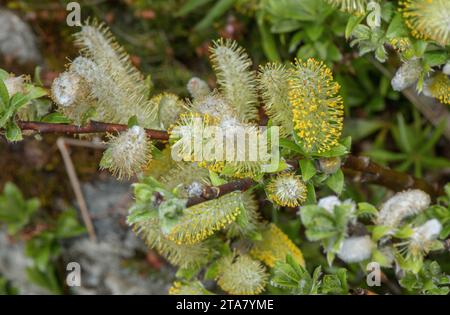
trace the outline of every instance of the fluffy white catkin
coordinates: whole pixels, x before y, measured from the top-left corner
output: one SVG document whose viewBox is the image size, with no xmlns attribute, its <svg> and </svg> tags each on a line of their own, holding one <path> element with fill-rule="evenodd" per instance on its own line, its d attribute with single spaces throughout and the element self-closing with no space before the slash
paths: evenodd
<svg viewBox="0 0 450 315">
<path fill-rule="evenodd" d="M 417 189 L 409 190 L 397 193 L 383 204 L 380 211 L 378 215 L 378 224 L 383 225 L 394 227 L 398 226 L 404 218 L 417 214 L 426 209 L 430 204 L 430 196 L 426 193 Z"/>
<path fill-rule="evenodd" d="M 340 250 L 338 254 L 337 254 L 340 259 L 347 263 L 354 263 L 362 261 L 370 258 L 374 245 L 369 235 L 364 236 L 350 237 L 345 239 Z"/>
</svg>

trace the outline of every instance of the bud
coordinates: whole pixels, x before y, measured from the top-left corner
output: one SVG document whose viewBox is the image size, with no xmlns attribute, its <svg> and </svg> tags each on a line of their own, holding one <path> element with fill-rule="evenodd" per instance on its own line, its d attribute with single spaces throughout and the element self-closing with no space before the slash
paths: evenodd
<svg viewBox="0 0 450 315">
<path fill-rule="evenodd" d="M 4 80 L 4 83 L 7 89 L 8 93 L 10 97 L 17 93 L 24 93 L 25 91 L 25 87 L 24 85 L 25 81 L 25 77 L 23 76 L 19 76 L 17 77 L 11 77 Z"/>
<path fill-rule="evenodd" d="M 302 204 L 306 199 L 307 189 L 305 184 L 300 178 L 300 176 L 289 173 L 285 173 L 279 175 L 271 180 L 267 186 L 267 193 L 270 199 L 277 204 L 281 206 L 290 207 L 296 207 Z"/>
<path fill-rule="evenodd" d="M 444 74 L 449 75 L 450 75 L 450 62 L 447 62 L 445 66 L 444 66 L 442 71 L 443 71 Z"/>
<path fill-rule="evenodd" d="M 341 164 L 341 159 L 338 157 L 333 157 L 329 158 L 320 158 L 319 161 L 319 167 L 322 172 L 326 174 L 332 174 L 334 173 L 340 168 Z"/>
<path fill-rule="evenodd" d="M 192 77 L 189 81 L 187 85 L 187 88 L 189 92 L 193 99 L 199 99 L 206 96 L 211 92 L 209 87 L 207 83 L 203 80 L 197 77 Z"/>
<path fill-rule="evenodd" d="M 142 127 L 134 126 L 116 137 L 112 137 L 109 143 L 109 148 L 106 150 L 100 163 L 101 169 L 109 169 L 112 173 L 120 179 L 125 178 L 129 178 L 141 170 L 151 159 L 151 143 L 147 138 L 145 130 Z"/>
<path fill-rule="evenodd" d="M 76 73 L 70 72 L 63 72 L 53 81 L 51 89 L 52 94 L 52 98 L 56 104 L 62 107 L 69 107 L 75 105 L 76 102 L 82 100 L 88 96 L 89 91 L 84 79 Z"/>
<path fill-rule="evenodd" d="M 396 91 L 401 91 L 407 88 L 417 82 L 422 71 L 422 65 L 420 59 L 412 59 L 405 62 L 397 71 L 394 77 L 391 82 L 392 88 Z"/>
<path fill-rule="evenodd" d="M 267 284 L 268 276 L 264 267 L 261 263 L 251 258 L 247 255 L 240 255 L 236 257 L 235 255 L 230 255 L 219 260 L 219 275 L 217 281 L 218 285 L 225 291 L 230 294 L 247 295 L 252 295 L 261 293 Z"/>
<path fill-rule="evenodd" d="M 442 230 L 442 226 L 440 222 L 436 219 L 431 219 L 426 222 L 422 225 L 418 227 L 414 228 L 414 231 L 411 237 L 410 237 L 408 249 L 410 254 L 414 256 L 421 255 L 425 254 L 429 252 L 434 242 L 437 238 Z"/>
<path fill-rule="evenodd" d="M 353 263 L 360 262 L 367 259 L 371 258 L 372 249 L 374 248 L 374 244 L 371 239 L 367 234 L 366 236 L 350 237 L 345 239 L 340 250 L 337 255 L 342 260 L 347 263 Z"/>
</svg>

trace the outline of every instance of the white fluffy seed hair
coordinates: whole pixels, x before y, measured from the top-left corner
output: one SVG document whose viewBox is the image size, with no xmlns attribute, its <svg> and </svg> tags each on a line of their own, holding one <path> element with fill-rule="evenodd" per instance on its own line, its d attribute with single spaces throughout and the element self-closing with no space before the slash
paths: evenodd
<svg viewBox="0 0 450 315">
<path fill-rule="evenodd" d="M 24 86 L 25 82 L 25 77 L 23 76 L 19 76 L 15 77 L 10 77 L 3 81 L 10 97 L 17 93 L 23 93 L 25 88 Z"/>
<path fill-rule="evenodd" d="M 411 59 L 402 64 L 395 74 L 391 82 L 392 88 L 396 91 L 401 91 L 407 88 L 417 82 L 422 71 L 422 67 L 420 59 Z"/>
<path fill-rule="evenodd" d="M 442 72 L 446 74 L 446 75 L 450 75 L 450 61 L 448 62 L 447 62 L 443 68 Z"/>
<path fill-rule="evenodd" d="M 337 254 L 340 259 L 347 263 L 353 263 L 360 262 L 367 259 L 371 258 L 372 249 L 374 248 L 374 244 L 369 236 L 367 235 L 365 236 L 349 237 L 344 240 L 341 248 L 338 254 Z"/>
<path fill-rule="evenodd" d="M 343 204 L 349 205 L 353 206 L 351 211 L 352 213 L 356 210 L 356 206 L 353 200 L 349 199 L 342 201 L 336 196 L 332 195 L 332 196 L 325 197 L 320 199 L 317 205 L 331 213 L 334 211 L 334 207 Z"/>
<path fill-rule="evenodd" d="M 387 226 L 396 227 L 400 224 L 402 220 L 410 216 L 418 214 L 427 208 L 430 204 L 431 200 L 429 195 L 421 190 L 414 189 L 397 193 L 383 204 L 378 215 L 378 224 Z"/>
<path fill-rule="evenodd" d="M 413 241 L 421 243 L 434 240 L 438 237 L 442 229 L 442 226 L 440 222 L 436 219 L 431 219 L 426 222 L 422 225 L 418 227 L 414 228 L 414 232 L 411 238 Z"/>
<path fill-rule="evenodd" d="M 100 165 L 102 169 L 109 169 L 112 173 L 112 174 L 120 179 L 129 178 L 141 170 L 144 166 L 148 164 L 151 158 L 151 143 L 147 138 L 145 130 L 142 127 L 134 126 L 116 137 L 112 137 L 109 142 L 109 146 L 104 154 Z"/>
<path fill-rule="evenodd" d="M 66 71 L 60 74 L 53 82 L 51 88 L 52 98 L 57 105 L 63 107 L 69 107 L 73 105 L 87 95 L 89 92 L 86 88 L 85 80 L 79 75 L 75 73 Z"/>
<path fill-rule="evenodd" d="M 189 93 L 193 99 L 198 99 L 207 96 L 211 91 L 207 83 L 203 80 L 197 77 L 192 77 L 189 81 L 187 85 L 187 89 Z"/>
</svg>

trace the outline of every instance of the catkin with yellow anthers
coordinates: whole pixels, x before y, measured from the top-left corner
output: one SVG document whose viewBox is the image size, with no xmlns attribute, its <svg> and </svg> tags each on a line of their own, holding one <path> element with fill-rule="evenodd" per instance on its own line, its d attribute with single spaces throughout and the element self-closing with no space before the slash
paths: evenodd
<svg viewBox="0 0 450 315">
<path fill-rule="evenodd" d="M 95 119 L 103 121 L 126 124 L 131 116 L 136 116 L 141 126 L 152 128 L 159 128 L 157 121 L 157 106 L 148 99 L 148 87 L 139 71 L 131 64 L 129 56 L 125 52 L 116 42 L 106 26 L 95 23 L 83 25 L 81 31 L 77 33 L 75 43 L 79 46 L 82 57 L 78 57 L 72 62 L 71 69 L 81 76 L 88 82 L 92 96 L 98 101 Z"/>
<path fill-rule="evenodd" d="M 212 254 L 212 247 L 203 242 L 192 245 L 185 244 L 181 245 L 167 239 L 161 231 L 158 219 L 149 219 L 151 220 L 142 221 L 137 223 L 132 227 L 135 231 L 144 241 L 148 247 L 157 250 L 157 252 L 168 260 L 172 264 L 181 268 L 201 266 L 207 263 Z"/>
<path fill-rule="evenodd" d="M 175 281 L 169 289 L 168 293 L 170 294 L 168 295 L 209 295 L 214 294 L 207 290 L 206 290 L 200 281 Z"/>
<path fill-rule="evenodd" d="M 399 2 L 405 23 L 411 31 L 412 35 L 417 38 L 427 40 L 432 40 L 443 46 L 446 46 L 450 44 L 450 1 L 446 0 L 403 0 Z"/>
<path fill-rule="evenodd" d="M 268 280 L 268 274 L 266 271 L 264 266 L 259 262 L 246 255 L 241 255 L 237 256 L 233 255 L 225 256 L 218 262 L 219 268 L 217 280 L 217 284 L 225 291 L 230 294 L 237 295 L 254 295 L 259 294 L 264 291 Z"/>
<path fill-rule="evenodd" d="M 80 125 L 84 123 L 85 117 L 89 112 L 95 110 L 96 104 L 95 100 L 90 95 L 90 91 L 87 81 L 76 73 L 69 71 L 67 71 L 60 74 L 53 82 L 51 88 L 51 97 L 58 107 L 58 111 L 62 113 L 76 124 Z"/>
<path fill-rule="evenodd" d="M 281 206 L 290 207 L 296 207 L 302 204 L 306 200 L 307 194 L 307 188 L 305 184 L 301 179 L 301 177 L 292 173 L 283 173 L 278 175 L 270 180 L 266 187 L 267 194 L 270 200 Z"/>
<path fill-rule="evenodd" d="M 261 224 L 261 218 L 258 210 L 259 206 L 252 192 L 251 191 L 242 192 L 242 203 L 241 212 L 233 223 L 231 223 L 227 230 L 227 235 L 229 238 L 240 237 L 246 237 L 254 234 L 257 230 Z"/>
<path fill-rule="evenodd" d="M 255 120 L 258 118 L 258 107 L 256 84 L 256 78 L 255 74 L 251 69 L 252 63 L 245 51 L 235 41 L 219 39 L 210 49 L 211 53 L 211 62 L 216 73 L 221 92 L 225 98 L 234 108 L 237 113 L 240 120 L 244 122 Z"/>
<path fill-rule="evenodd" d="M 104 153 L 103 157 L 100 163 L 101 169 L 107 169 L 115 176 L 119 179 L 128 178 L 143 170 L 150 160 L 152 156 L 151 157 L 152 144 L 148 139 L 145 131 L 142 127 L 134 126 L 133 127 L 117 136 L 110 136 L 110 139 L 108 143 L 108 148 Z"/>
<path fill-rule="evenodd" d="M 272 119 L 273 124 L 281 127 L 280 133 L 284 136 L 291 135 L 293 128 L 293 119 L 292 108 L 289 102 L 289 94 L 288 96 L 289 87 L 288 83 L 289 73 L 285 66 L 278 63 L 270 63 L 260 68 L 258 78 L 259 86 L 262 97 L 264 101 L 264 108 L 267 114 Z"/>
<path fill-rule="evenodd" d="M 176 95 L 171 93 L 161 93 L 152 98 L 152 102 L 157 106 L 158 110 L 158 117 L 163 129 L 167 129 L 170 125 L 174 124 L 179 117 L 181 113 L 186 112 L 187 108 L 183 101 Z"/>
<path fill-rule="evenodd" d="M 285 261 L 287 255 L 290 255 L 299 265 L 304 266 L 305 264 L 302 253 L 298 247 L 289 239 L 287 235 L 271 222 L 262 232 L 262 239 L 254 242 L 253 246 L 249 254 L 256 259 L 260 260 L 270 267 L 274 267 L 277 261 Z"/>
<path fill-rule="evenodd" d="M 403 58 L 408 59 L 412 58 L 414 55 L 414 49 L 413 45 L 411 41 L 408 37 L 403 37 L 399 38 L 392 38 L 389 42 L 396 51 L 400 54 L 401 54 Z"/>
<path fill-rule="evenodd" d="M 426 81 L 423 91 L 425 95 L 433 97 L 437 99 L 444 104 L 450 105 L 450 77 L 443 73 L 438 73 Z"/>
<path fill-rule="evenodd" d="M 211 236 L 217 231 L 224 229 L 234 222 L 241 211 L 242 195 L 240 192 L 233 192 L 216 199 L 205 202 L 199 204 L 185 209 L 179 223 L 172 228 L 167 237 L 178 244 L 195 244 Z"/>
<path fill-rule="evenodd" d="M 168 131 L 170 138 L 172 153 L 172 157 L 186 161 L 197 161 L 203 158 L 199 148 L 203 148 L 211 139 L 211 135 L 205 132 L 206 127 L 217 126 L 217 119 L 207 114 L 203 115 L 199 113 L 188 112 L 186 113 L 182 113 L 176 123 L 169 127 Z"/>
<path fill-rule="evenodd" d="M 289 81 L 289 99 L 293 109 L 293 115 L 294 129 L 301 141 L 305 150 L 310 153 L 322 153 L 327 151 L 337 145 L 343 128 L 343 104 L 342 97 L 338 94 L 340 89 L 340 85 L 334 81 L 331 70 L 323 63 L 310 58 L 306 62 L 296 61 L 295 66 L 291 71 L 291 75 Z"/>
<path fill-rule="evenodd" d="M 369 1 L 367 0 L 327 0 L 328 3 L 342 11 L 357 15 L 361 15 L 365 13 L 366 12 L 366 8 Z"/>
</svg>

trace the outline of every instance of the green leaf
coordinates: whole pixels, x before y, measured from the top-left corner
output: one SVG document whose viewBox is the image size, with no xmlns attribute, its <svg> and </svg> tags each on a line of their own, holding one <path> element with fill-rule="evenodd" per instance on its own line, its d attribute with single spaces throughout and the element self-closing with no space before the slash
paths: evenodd
<svg viewBox="0 0 450 315">
<path fill-rule="evenodd" d="M 306 204 L 314 204 L 317 202 L 316 199 L 315 187 L 314 187 L 313 183 L 307 183 L 307 197 L 305 203 Z"/>
<path fill-rule="evenodd" d="M 405 123 L 403 115 L 400 114 L 397 116 L 398 124 L 399 140 L 403 150 L 408 153 L 411 152 L 412 148 L 408 133 L 407 127 Z"/>
<path fill-rule="evenodd" d="M 372 238 L 375 242 L 379 240 L 390 232 L 392 228 L 388 226 L 378 225 L 374 227 L 372 231 Z"/>
<path fill-rule="evenodd" d="M 6 109 L 9 102 L 9 94 L 7 89 L 3 81 L 4 80 L 0 80 L 0 111 Z"/>
<path fill-rule="evenodd" d="M 77 236 L 86 232 L 85 227 L 81 225 L 77 218 L 77 214 L 74 208 L 69 208 L 61 213 L 58 217 L 57 221 L 55 235 L 60 239 L 69 238 Z"/>
<path fill-rule="evenodd" d="M 16 122 L 12 121 L 13 122 L 8 122 L 6 126 L 6 131 L 5 135 L 6 139 L 10 142 L 15 142 L 20 141 L 23 139 L 21 130 L 19 126 L 18 126 Z"/>
<path fill-rule="evenodd" d="M 25 95 L 20 93 L 15 93 L 11 98 L 8 105 L 7 106 L 6 110 L 0 118 L 0 128 L 4 127 L 6 124 L 15 114 L 20 108 L 29 102 L 29 98 Z"/>
<path fill-rule="evenodd" d="M 133 115 L 133 116 L 129 118 L 127 124 L 129 129 L 130 128 L 134 126 L 137 126 L 138 124 L 138 119 L 136 115 Z"/>
<path fill-rule="evenodd" d="M 30 84 L 26 84 L 26 96 L 28 99 L 29 100 L 37 99 L 47 95 L 47 93 L 48 93 L 46 89 L 41 87 L 32 85 Z"/>
<path fill-rule="evenodd" d="M 184 16 L 190 13 L 204 5 L 212 1 L 213 0 L 188 0 L 180 9 L 179 11 L 175 13 L 175 16 L 178 17 Z"/>
<path fill-rule="evenodd" d="M 53 112 L 46 115 L 41 119 L 42 122 L 53 123 L 70 123 L 71 121 L 70 119 L 66 117 L 61 113 L 57 112 Z"/>
<path fill-rule="evenodd" d="M 235 0 L 220 0 L 215 3 L 215 4 L 207 14 L 194 28 L 197 31 L 203 30 L 207 28 L 218 18 L 224 14 L 234 5 Z"/>
<path fill-rule="evenodd" d="M 345 33 L 345 38 L 348 40 L 350 37 L 354 29 L 357 25 L 361 23 L 365 16 L 363 15 L 355 16 L 357 15 L 352 15 L 349 19 L 346 26 Z"/>
<path fill-rule="evenodd" d="M 300 28 L 302 24 L 298 21 L 294 20 L 280 20 L 274 22 L 270 29 L 270 32 L 275 33 L 288 33 L 296 30 Z"/>
<path fill-rule="evenodd" d="M 428 52 L 425 52 L 424 56 L 425 62 L 426 62 L 428 66 L 433 67 L 444 64 L 446 63 L 449 57 L 447 52 L 445 51 L 432 51 Z"/>
<path fill-rule="evenodd" d="M 342 192 L 344 185 L 344 175 L 341 169 L 340 169 L 337 171 L 328 178 L 325 182 L 328 187 L 333 190 L 336 194 L 340 195 Z"/>
<path fill-rule="evenodd" d="M 226 183 L 226 180 L 220 178 L 218 174 L 210 170 L 209 173 L 210 178 L 212 186 L 219 186 Z"/>
<path fill-rule="evenodd" d="M 399 153 L 387 151 L 383 149 L 373 149 L 365 153 L 373 159 L 379 161 L 388 162 L 395 161 L 399 161 L 403 160 L 408 157 L 408 155 L 403 153 Z"/>
<path fill-rule="evenodd" d="M 42 271 L 34 267 L 30 267 L 26 269 L 27 276 L 29 280 L 37 285 L 47 289 L 53 293 L 58 294 L 62 293 L 54 268 L 52 266 L 48 266 L 46 270 Z"/>
<path fill-rule="evenodd" d="M 319 24 L 306 28 L 306 30 L 305 31 L 308 37 L 313 41 L 315 41 L 319 39 L 319 38 L 322 34 L 324 30 L 324 26 L 320 24 Z"/>
<path fill-rule="evenodd" d="M 372 205 L 369 203 L 365 202 L 362 202 L 358 203 L 358 205 L 357 216 L 364 215 L 368 215 L 375 216 L 378 214 L 378 210 Z"/>
<path fill-rule="evenodd" d="M 267 26 L 264 21 L 264 17 L 262 13 L 257 16 L 257 20 L 260 34 L 261 34 L 262 44 L 263 49 L 266 56 L 270 61 L 279 61 L 280 59 L 273 34 L 270 32 Z"/>
<path fill-rule="evenodd" d="M 0 81 L 4 81 L 5 80 L 10 76 L 8 72 L 0 68 Z"/>
<path fill-rule="evenodd" d="M 305 155 L 305 152 L 301 146 L 290 140 L 283 138 L 282 137 L 279 141 L 279 145 L 284 148 L 286 148 L 294 152 L 299 153 L 302 155 Z"/>
<path fill-rule="evenodd" d="M 308 159 L 301 159 L 303 160 L 299 160 L 300 170 L 301 168 L 302 177 L 304 181 L 308 181 L 310 179 L 315 175 L 317 171 L 312 160 Z"/>
<path fill-rule="evenodd" d="M 389 26 L 386 33 L 386 37 L 389 39 L 397 38 L 402 37 L 407 37 L 409 33 L 407 29 L 404 24 L 402 16 L 400 13 L 396 13 L 396 14 L 389 25 Z"/>
<path fill-rule="evenodd" d="M 323 157 L 337 157 L 342 156 L 349 153 L 346 146 L 342 144 L 339 144 L 337 145 L 328 151 L 318 154 L 316 154 L 316 156 Z"/>
<path fill-rule="evenodd" d="M 204 280 L 214 280 L 216 279 L 219 272 L 219 264 L 217 260 L 216 262 L 212 263 L 209 267 L 205 272 Z"/>
<path fill-rule="evenodd" d="M 38 66 L 35 68 L 33 80 L 34 81 L 36 85 L 40 86 L 44 86 L 43 85 L 41 78 L 41 72 L 42 68 L 39 66 Z"/>
</svg>

